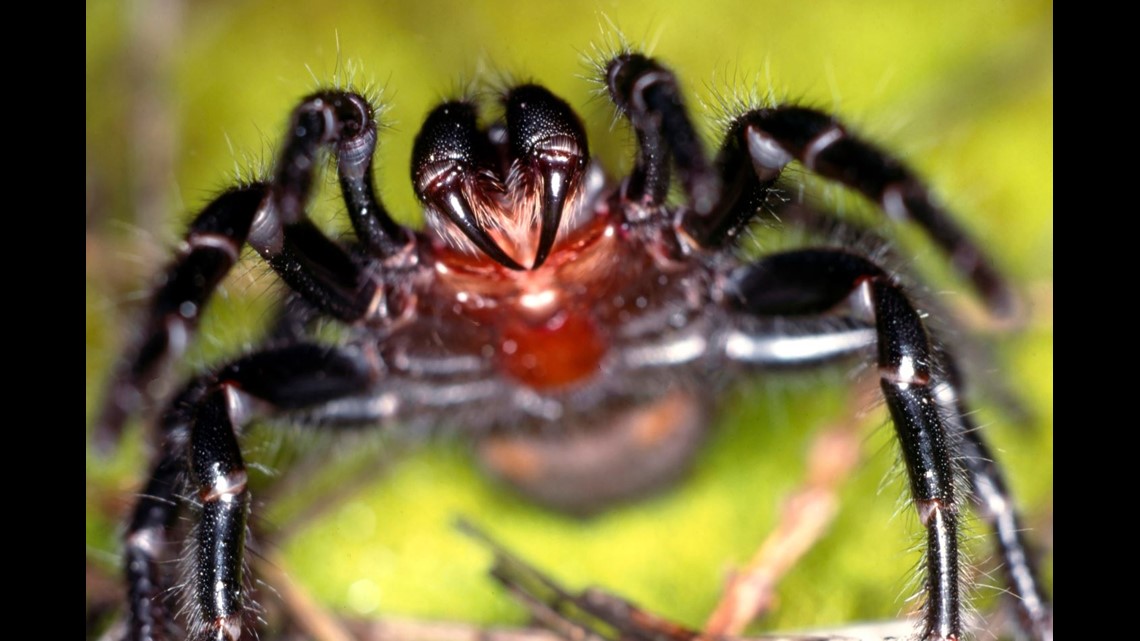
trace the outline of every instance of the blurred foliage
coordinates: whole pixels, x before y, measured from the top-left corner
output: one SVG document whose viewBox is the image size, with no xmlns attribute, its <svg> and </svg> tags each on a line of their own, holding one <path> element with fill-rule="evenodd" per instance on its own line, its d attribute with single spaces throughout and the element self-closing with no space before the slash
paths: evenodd
<svg viewBox="0 0 1140 641">
<path fill-rule="evenodd" d="M 1024 333 L 1000 337 L 996 378 L 1010 384 L 1032 412 L 1027 426 L 1017 426 L 991 403 L 981 411 L 1023 502 L 1034 517 L 1052 510 L 1053 31 L 1051 2 L 713 2 L 707 1 L 560 3 L 463 2 L 91 2 L 87 3 L 86 113 L 87 259 L 87 424 L 133 309 L 189 217 L 238 173 L 249 176 L 268 164 L 288 111 L 301 94 L 351 75 L 356 86 L 381 91 L 386 110 L 377 161 L 383 198 L 401 221 L 419 218 L 408 175 L 411 145 L 419 122 L 434 103 L 476 78 L 538 80 L 577 106 L 587 123 L 591 147 L 614 173 L 629 169 L 630 135 L 621 124 L 611 131 L 612 107 L 596 95 L 588 60 L 610 51 L 617 25 L 634 45 L 647 48 L 675 68 L 713 145 L 718 98 L 756 91 L 828 108 L 912 162 L 1026 291 L 1045 292 Z M 842 373 L 751 384 L 736 393 L 690 479 L 662 497 L 582 522 L 557 515 L 514 498 L 479 475 L 460 442 L 445 441 L 399 458 L 382 479 L 297 535 L 283 549 L 289 573 L 330 605 L 368 616 L 388 613 L 490 622 L 523 621 L 523 615 L 484 574 L 489 555 L 453 531 L 450 519 L 464 513 L 569 585 L 597 584 L 694 625 L 710 611 L 728 569 L 745 560 L 772 525 L 782 496 L 797 484 L 811 431 L 843 414 Z M 883 481 L 895 457 L 889 427 L 868 437 L 869 459 L 844 492 L 844 508 L 833 531 L 784 582 L 780 609 L 763 626 L 782 628 L 897 615 L 909 593 L 917 529 L 909 509 L 897 516 L 902 479 Z M 113 568 L 117 552 L 115 527 L 145 469 L 145 449 L 136 432 L 115 456 L 87 455 L 87 557 Z M 187 369 L 213 362 L 254 342 L 271 299 L 265 268 L 247 260 L 213 305 Z M 945 275 L 929 243 L 908 229 L 902 236 L 942 289 L 964 289 Z M 315 219 L 341 225 L 336 195 L 330 189 L 314 202 Z M 276 505 L 254 518 L 278 524 L 287 511 Z M 271 439 L 249 457 L 282 449 Z M 969 295 L 950 294 L 948 305 L 969 304 Z M 972 543 L 980 557 L 990 553 L 982 539 Z"/>
</svg>

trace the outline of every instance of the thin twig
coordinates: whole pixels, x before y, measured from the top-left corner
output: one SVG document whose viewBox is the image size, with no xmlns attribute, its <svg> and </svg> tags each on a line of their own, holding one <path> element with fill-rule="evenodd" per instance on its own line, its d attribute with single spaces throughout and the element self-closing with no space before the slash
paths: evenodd
<svg viewBox="0 0 1140 641">
<path fill-rule="evenodd" d="M 865 380 L 855 388 L 848 402 L 848 419 L 816 436 L 810 448 L 807 477 L 803 485 L 786 500 L 777 526 L 745 567 L 731 576 L 720 601 L 705 625 L 705 633 L 711 636 L 739 635 L 748 624 L 770 611 L 776 605 L 776 585 L 822 537 L 833 521 L 838 508 L 838 492 L 862 457 L 859 430 L 860 409 L 868 406 L 867 398 L 875 391 Z"/>
</svg>

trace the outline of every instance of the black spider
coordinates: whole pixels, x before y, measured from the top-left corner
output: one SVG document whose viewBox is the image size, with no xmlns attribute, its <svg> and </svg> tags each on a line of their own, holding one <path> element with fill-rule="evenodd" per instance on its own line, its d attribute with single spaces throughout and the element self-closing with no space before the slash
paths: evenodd
<svg viewBox="0 0 1140 641">
<path fill-rule="evenodd" d="M 378 132 L 371 103 L 352 92 L 327 91 L 308 96 L 294 110 L 272 179 L 226 190 L 193 220 L 183 251 L 153 296 L 143 336 L 113 379 L 96 434 L 114 434 L 151 394 L 152 383 L 182 351 L 207 300 L 248 242 L 293 292 L 267 345 L 189 382 L 170 403 L 161 418 L 162 451 L 127 529 L 128 638 L 164 638 L 169 627 L 163 559 L 186 492 L 197 502 L 185 599 L 191 636 L 235 640 L 247 626 L 242 561 L 251 494 L 236 431 L 256 413 L 321 427 L 393 424 L 407 430 L 461 419 L 465 429 L 495 444 L 526 447 L 532 456 L 565 437 L 603 452 L 593 458 L 543 459 L 544 474 L 529 477 L 505 464 L 498 469 L 524 491 L 565 509 L 582 511 L 648 491 L 680 471 L 708 420 L 708 409 L 727 381 L 749 371 L 819 366 L 854 358 L 875 359 L 908 473 L 914 505 L 927 532 L 922 638 L 961 638 L 963 629 L 958 553 L 959 509 L 967 501 L 956 481 L 965 478 L 982 515 L 996 532 L 1007 581 L 1025 628 L 1036 638 L 1051 637 L 1052 615 L 1002 477 L 959 395 L 961 386 L 952 355 L 933 344 L 920 312 L 894 273 L 854 249 L 808 248 L 741 261 L 735 251 L 740 229 L 780 204 L 775 183 L 790 162 L 859 191 L 893 217 L 922 226 L 994 312 L 1008 313 L 1013 295 L 981 251 L 937 205 L 911 171 L 822 112 L 791 105 L 751 110 L 733 119 L 715 162 L 707 159 L 670 70 L 640 54 L 626 52 L 604 66 L 604 84 L 637 135 L 638 153 L 631 175 L 611 182 L 590 156 L 583 127 L 569 105 L 538 85 L 518 85 L 503 93 L 504 118 L 482 127 L 472 101 L 445 102 L 430 113 L 414 144 L 412 176 L 428 229 L 416 233 L 393 222 L 375 195 L 371 171 Z M 356 236 L 353 243 L 330 242 L 304 212 L 324 150 L 334 153 L 342 192 Z M 632 434 L 648 426 L 672 436 L 647 453 L 650 465 L 624 465 Z M 310 331 L 317 317 L 339 319 L 351 336 L 335 346 L 318 343 Z M 678 206 L 668 199 L 674 170 L 683 196 Z M 800 220 L 819 218 L 810 208 L 796 206 Z"/>
</svg>

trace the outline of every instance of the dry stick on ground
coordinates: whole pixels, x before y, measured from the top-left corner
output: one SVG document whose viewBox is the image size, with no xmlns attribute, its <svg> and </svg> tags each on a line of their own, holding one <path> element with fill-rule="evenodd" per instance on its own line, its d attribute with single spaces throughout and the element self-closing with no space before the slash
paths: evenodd
<svg viewBox="0 0 1140 641">
<path fill-rule="evenodd" d="M 834 519 L 838 506 L 838 492 L 862 457 L 859 425 L 865 408 L 877 390 L 867 376 L 849 396 L 847 419 L 817 435 L 810 446 L 805 483 L 786 500 L 779 522 L 748 564 L 729 578 L 724 594 L 705 625 L 705 634 L 713 637 L 740 635 L 748 624 L 771 610 L 776 600 L 776 587 L 779 581 L 823 536 Z"/>
</svg>

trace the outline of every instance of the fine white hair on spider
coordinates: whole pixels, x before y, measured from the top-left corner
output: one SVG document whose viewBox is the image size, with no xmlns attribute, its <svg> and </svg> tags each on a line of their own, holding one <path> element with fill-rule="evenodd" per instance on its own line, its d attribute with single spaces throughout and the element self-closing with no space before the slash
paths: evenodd
<svg viewBox="0 0 1140 641">
<path fill-rule="evenodd" d="M 706 333 L 694 331 L 690 334 L 679 335 L 674 341 L 674 336 L 668 336 L 669 340 L 665 342 L 640 344 L 625 351 L 622 357 L 630 362 L 645 363 L 664 362 L 669 359 L 672 363 L 683 362 L 687 357 L 676 356 L 683 353 L 682 347 L 700 343 L 715 344 L 716 340 L 708 340 Z M 539 238 L 541 230 L 540 218 L 539 213 L 530 213 L 531 217 L 539 217 L 537 224 L 517 226 L 514 233 L 504 229 L 502 233 L 491 234 L 492 239 L 499 247 L 507 244 L 504 238 L 519 237 L 522 232 L 529 234 L 515 249 L 507 252 L 512 258 L 527 273 L 537 273 L 538 269 L 530 269 L 538 251 Z M 734 353 L 738 358 L 743 354 L 750 354 L 761 355 L 772 354 L 774 348 L 786 350 L 791 347 L 793 343 L 787 340 L 787 336 L 773 335 L 780 336 L 780 340 L 774 340 L 766 344 L 762 341 L 747 341 L 748 332 L 756 328 L 750 325 L 729 333 L 724 334 L 726 340 L 731 338 L 736 346 Z M 430 386 L 417 387 L 413 386 L 401 388 L 400 393 L 386 393 L 373 399 L 386 401 L 371 409 L 365 408 L 360 411 L 371 411 L 387 415 L 399 412 L 398 404 L 407 402 L 403 399 L 414 398 L 419 399 L 431 392 L 440 393 L 443 389 L 439 383 L 434 383 Z M 513 397 L 514 411 L 520 411 L 524 413 L 535 413 L 547 416 L 552 416 L 566 412 L 564 408 L 569 402 L 561 404 L 563 408 L 555 412 L 548 412 L 549 408 L 556 407 L 540 394 L 536 395 L 521 392 Z M 551 305 L 551 299 L 558 300 L 553 294 L 539 286 L 529 287 L 535 283 L 528 282 L 529 289 L 520 295 L 520 301 L 531 301 L 530 305 L 524 306 L 530 309 L 544 309 Z M 478 247 L 472 249 L 470 237 L 461 232 L 447 222 L 440 222 L 439 226 L 460 240 L 456 244 L 460 253 L 478 260 L 486 260 Z M 487 229 L 489 233 L 497 229 L 491 217 L 496 208 L 488 208 L 475 209 L 475 218 L 480 222 L 474 227 Z M 384 308 L 384 314 L 395 314 L 401 304 L 400 300 L 393 300 L 373 298 L 369 302 L 368 308 L 374 310 Z M 588 220 L 574 223 L 563 217 L 555 233 L 556 243 L 562 242 L 568 229 L 580 228 L 587 224 Z M 481 392 L 479 388 L 470 386 L 453 386 L 448 389 L 447 395 L 452 398 L 458 398 L 464 395 L 478 397 Z M 404 124 L 404 132 L 380 131 L 381 146 L 388 144 L 391 138 L 399 136 L 410 138 L 408 130 L 409 124 Z M 431 363 L 424 359 L 418 360 L 414 358 L 408 362 L 417 367 L 421 367 L 421 372 L 427 372 L 426 368 L 439 365 L 441 361 L 433 353 Z M 656 206 L 665 206 L 672 209 L 676 202 L 684 201 L 684 188 L 681 188 L 681 195 L 674 194 L 675 201 L 666 201 Z M 789 198 L 794 203 L 798 203 L 797 193 L 785 189 L 779 198 Z M 774 225 L 765 221 L 763 226 L 758 233 L 763 237 L 774 229 Z M 913 380 L 920 377 L 920 372 L 914 371 L 913 366 L 909 375 L 899 376 L 899 380 Z M 562 255 L 556 245 L 547 261 L 559 259 Z M 761 136 L 755 146 L 761 148 L 772 141 Z M 507 363 L 507 367 L 521 367 L 524 371 L 529 366 L 525 363 L 521 363 L 521 357 L 519 363 Z M 611 181 L 608 188 L 613 188 L 613 162 L 608 162 L 605 167 L 611 171 Z M 572 211 L 583 212 L 594 211 L 587 206 L 582 205 Z M 630 326 L 634 326 L 644 318 L 633 315 Z M 532 192 L 528 198 L 528 202 L 535 203 L 537 192 Z M 449 363 L 450 372 L 454 374 L 455 368 L 463 364 Z M 774 156 L 762 156 L 763 161 L 771 164 Z M 532 204 L 530 211 L 535 212 L 539 210 L 539 204 Z M 474 201 L 473 192 L 464 196 L 470 201 Z M 788 214 L 780 211 L 781 220 L 787 220 Z M 637 211 L 642 212 L 653 207 L 645 208 L 639 204 Z M 682 209 L 677 209 L 674 213 L 683 218 Z M 593 136 L 591 140 L 592 150 L 597 136 Z M 243 399 L 231 396 L 228 401 L 241 400 Z M 633 301 L 635 310 L 638 298 L 634 297 Z M 454 270 L 450 263 L 445 262 L 445 266 Z M 389 363 L 384 360 L 384 367 L 392 367 Z M 413 357 L 423 357 L 423 354 L 412 354 Z M 472 186 L 468 185 L 464 187 L 470 192 Z M 677 171 L 677 167 L 670 167 L 670 171 Z M 653 308 L 653 301 L 649 300 L 649 307 Z M 645 324 L 652 327 L 652 323 L 646 320 Z M 524 341 L 515 340 L 516 346 Z M 349 403 L 343 403 L 341 407 L 348 407 Z M 906 374 L 900 370 L 894 374 Z M 751 233 L 753 229 L 749 228 L 745 231 Z M 446 335 L 439 332 L 434 333 L 438 335 Z M 865 295 L 869 293 L 864 291 L 860 294 Z M 480 120 L 480 128 L 484 124 Z M 643 212 L 636 216 L 644 216 Z M 463 293 L 471 295 L 471 291 Z M 502 301 L 497 304 L 503 306 Z M 669 63 L 674 62 L 670 58 Z M 684 238 L 684 242 L 690 242 Z M 480 366 L 486 366 L 485 362 Z M 924 312 L 926 307 L 922 306 Z M 605 196 L 596 196 L 600 198 Z M 592 398 L 596 398 L 596 394 Z"/>
</svg>

